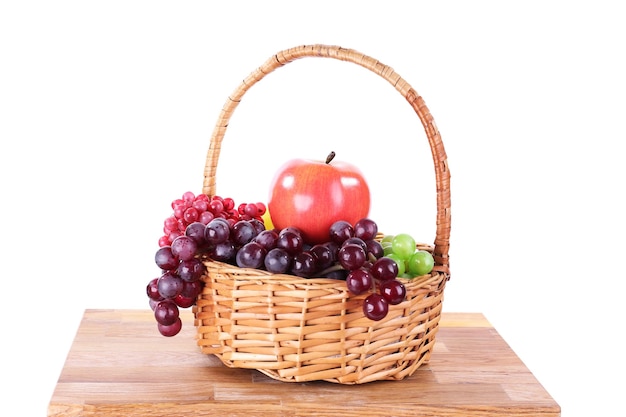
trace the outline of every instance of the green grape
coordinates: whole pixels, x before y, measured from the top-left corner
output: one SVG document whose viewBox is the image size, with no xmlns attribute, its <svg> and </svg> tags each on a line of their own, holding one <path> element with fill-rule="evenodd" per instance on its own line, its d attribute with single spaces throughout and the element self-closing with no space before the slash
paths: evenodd
<svg viewBox="0 0 626 417">
<path fill-rule="evenodd" d="M 391 242 L 381 242 L 381 245 L 383 249 L 383 255 L 385 256 L 389 254 L 393 253 L 392 245 Z"/>
<path fill-rule="evenodd" d="M 398 276 L 401 276 L 406 273 L 406 261 L 397 255 L 393 253 L 388 254 L 390 255 L 385 255 L 385 256 L 394 260 L 398 266 Z"/>
<path fill-rule="evenodd" d="M 411 256 L 407 262 L 407 268 L 409 273 L 415 277 L 425 275 L 431 272 L 434 266 L 434 258 L 428 251 L 418 250 Z"/>
<path fill-rule="evenodd" d="M 394 235 L 385 235 L 381 240 L 381 244 L 383 244 L 387 242 L 391 243 L 394 237 Z"/>
<path fill-rule="evenodd" d="M 414 239 L 409 235 L 405 233 L 395 235 L 392 241 L 392 247 L 393 253 L 397 255 L 401 258 L 407 260 L 415 253 L 416 249 L 416 243 Z"/>
</svg>

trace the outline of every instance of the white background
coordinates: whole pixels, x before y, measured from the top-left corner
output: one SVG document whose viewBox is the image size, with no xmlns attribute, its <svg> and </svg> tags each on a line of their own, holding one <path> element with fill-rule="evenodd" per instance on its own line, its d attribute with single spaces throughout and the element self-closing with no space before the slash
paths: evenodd
<svg viewBox="0 0 626 417">
<path fill-rule="evenodd" d="M 171 201 L 187 190 L 201 192 L 204 161 L 213 125 L 225 100 L 245 76 L 277 51 L 301 44 L 326 43 L 357 49 L 395 68 L 425 99 L 442 133 L 452 175 L 451 280 L 446 290 L 444 310 L 483 312 L 562 408 L 562 416 L 616 415 L 622 407 L 624 365 L 623 322 L 623 198 L 625 119 L 624 15 L 617 1 L 330 2 L 170 2 L 123 1 L 2 2 L 0 6 L 0 82 L 2 318 L 2 408 L 20 407 L 10 415 L 43 416 L 85 308 L 148 308 L 144 285 L 157 274 L 152 255 Z M 360 166 L 370 182 L 374 200 L 371 215 L 388 234 L 407 230 L 423 242 L 434 238 L 434 183 L 431 160 L 418 119 L 404 100 L 387 82 L 357 66 L 336 61 L 307 59 L 282 68 L 251 89 L 231 120 L 218 168 L 218 194 L 234 196 L 238 202 L 264 200 L 270 175 L 287 157 L 323 158 L 329 150 Z"/>
</svg>

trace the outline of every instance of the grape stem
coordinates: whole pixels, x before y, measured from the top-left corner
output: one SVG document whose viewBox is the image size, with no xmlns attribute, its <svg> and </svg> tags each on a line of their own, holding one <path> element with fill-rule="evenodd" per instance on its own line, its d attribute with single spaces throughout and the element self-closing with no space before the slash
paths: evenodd
<svg viewBox="0 0 626 417">
<path fill-rule="evenodd" d="M 339 263 L 335 263 L 335 264 L 319 272 L 317 275 L 323 276 L 331 272 L 343 270 L 346 270 Z"/>
<path fill-rule="evenodd" d="M 334 151 L 331 151 L 326 158 L 325 162 L 326 164 L 330 164 L 330 162 L 334 159 L 335 155 L 336 155 Z"/>
</svg>

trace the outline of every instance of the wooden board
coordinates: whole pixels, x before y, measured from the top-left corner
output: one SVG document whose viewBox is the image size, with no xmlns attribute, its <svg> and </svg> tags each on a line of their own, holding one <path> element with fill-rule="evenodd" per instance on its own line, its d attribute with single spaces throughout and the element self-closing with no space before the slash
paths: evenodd
<svg viewBox="0 0 626 417">
<path fill-rule="evenodd" d="M 443 313 L 430 363 L 418 369 L 413 376 L 402 381 L 382 381 L 359 385 L 340 385 L 326 382 L 290 383 L 275 381 L 255 370 L 232 369 L 224 366 L 216 357 L 201 354 L 195 343 L 195 330 L 190 310 L 182 311 L 184 328 L 176 337 L 166 338 L 158 333 L 151 310 L 86 310 L 49 404 L 48 416 L 62 417 L 121 416 L 127 417 L 140 416 L 162 417 L 181 416 L 344 416 L 560 416 L 560 407 L 551 397 L 481 313 Z"/>
</svg>

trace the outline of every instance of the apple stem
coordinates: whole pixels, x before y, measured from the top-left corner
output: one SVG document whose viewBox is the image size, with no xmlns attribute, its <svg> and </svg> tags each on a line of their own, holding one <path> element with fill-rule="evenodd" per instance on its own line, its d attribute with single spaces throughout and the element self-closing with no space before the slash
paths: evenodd
<svg viewBox="0 0 626 417">
<path fill-rule="evenodd" d="M 333 160 L 335 156 L 335 152 L 333 151 L 331 151 L 328 155 L 326 159 L 325 163 L 328 164 Z"/>
</svg>

